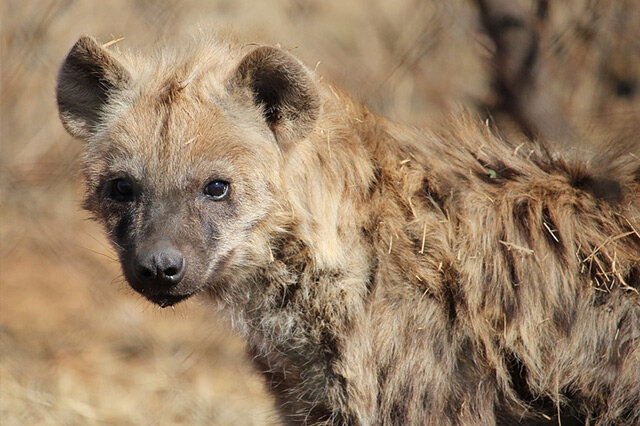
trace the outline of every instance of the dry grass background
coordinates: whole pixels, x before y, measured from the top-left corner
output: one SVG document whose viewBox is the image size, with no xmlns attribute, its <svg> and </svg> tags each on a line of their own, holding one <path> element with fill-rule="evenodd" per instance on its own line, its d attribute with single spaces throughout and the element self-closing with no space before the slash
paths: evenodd
<svg viewBox="0 0 640 426">
<path fill-rule="evenodd" d="M 246 358 L 242 341 L 230 331 L 229 323 L 196 300 L 181 304 L 174 310 L 161 310 L 141 300 L 122 280 L 117 262 L 101 231 L 79 207 L 82 189 L 78 175 L 81 144 L 66 135 L 57 117 L 54 94 L 56 69 L 80 33 L 93 35 L 103 42 L 122 37 L 120 48 L 141 50 L 196 29 L 234 34 L 241 42 L 281 43 L 327 78 L 337 83 L 383 114 L 421 125 L 433 125 L 444 114 L 491 103 L 490 41 L 480 30 L 475 6 L 467 1 L 371 0 L 254 0 L 119 0 L 101 1 L 47 0 L 4 0 L 0 3 L 1 37 L 0 114 L 0 424 L 5 425 L 276 424 L 274 405 Z M 552 89 L 562 96 L 563 106 L 578 123 L 604 123 L 601 132 L 611 137 L 612 128 L 638 128 L 639 114 L 637 99 L 611 99 L 611 84 L 601 71 L 603 64 L 615 62 L 604 57 L 603 52 L 622 48 L 625 56 L 617 68 L 637 78 L 640 39 L 611 33 L 595 35 L 596 42 L 583 47 L 571 33 L 595 2 L 578 0 L 554 17 L 554 28 L 564 37 L 553 46 L 568 45 L 558 56 L 554 50 L 549 55 L 560 59 Z M 631 28 L 640 28 L 636 6 Z M 583 59 L 577 75 L 575 57 Z"/>
</svg>

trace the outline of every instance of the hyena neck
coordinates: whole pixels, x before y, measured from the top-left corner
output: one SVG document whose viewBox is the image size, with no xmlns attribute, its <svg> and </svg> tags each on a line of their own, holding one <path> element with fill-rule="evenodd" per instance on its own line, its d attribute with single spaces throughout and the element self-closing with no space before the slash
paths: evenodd
<svg viewBox="0 0 640 426">
<path fill-rule="evenodd" d="M 370 220 L 364 206 L 376 179 L 373 165 L 357 126 L 357 120 L 373 120 L 364 109 L 344 114 L 346 108 L 355 108 L 352 104 L 329 91 L 331 98 L 324 105 L 324 111 L 314 132 L 305 140 L 288 152 L 282 178 L 282 186 L 289 204 L 284 204 L 280 216 L 289 218 L 285 225 L 269 239 L 269 260 L 256 270 L 248 281 L 250 295 L 234 313 L 248 339 L 250 352 L 258 367 L 267 377 L 267 381 L 280 403 L 288 406 L 287 411 L 309 413 L 309 408 L 303 401 L 316 407 L 312 416 L 317 419 L 330 417 L 337 420 L 342 415 L 337 408 L 345 405 L 346 381 L 338 360 L 349 329 L 363 315 L 372 280 L 373 250 L 365 232 Z"/>
<path fill-rule="evenodd" d="M 212 292 L 212 296 L 233 312 L 234 318 L 247 317 L 248 322 L 254 321 L 250 317 L 262 318 L 261 306 L 269 306 L 275 296 L 270 290 L 284 291 L 282 287 L 301 286 L 312 286 L 312 280 L 321 281 L 325 275 L 339 281 L 341 277 L 362 280 L 367 280 L 371 253 L 371 242 L 362 236 L 362 231 L 370 222 L 370 210 L 366 206 L 377 177 L 376 167 L 367 146 L 366 135 L 360 130 L 371 126 L 378 118 L 333 88 L 325 85 L 323 92 L 323 109 L 315 127 L 308 136 L 295 145 L 282 148 L 283 156 L 278 193 L 275 197 L 279 200 L 268 217 L 260 225 L 247 248 L 243 267 L 221 278 L 220 288 Z M 289 302 L 285 294 L 285 299 L 273 304 L 278 309 Z"/>
<path fill-rule="evenodd" d="M 365 121 L 377 120 L 363 107 L 355 104 L 347 97 L 338 93 L 336 89 L 326 87 L 323 112 L 313 132 L 305 139 L 285 153 L 285 163 L 281 177 L 281 188 L 288 203 L 282 203 L 278 215 L 281 223 L 268 239 L 268 260 L 251 277 L 254 296 L 247 306 L 241 307 L 247 315 L 259 318 L 282 316 L 293 322 L 292 312 L 297 311 L 309 317 L 319 314 L 302 307 L 306 303 L 321 304 L 330 309 L 342 310 L 340 321 L 346 321 L 345 314 L 351 308 L 348 299 L 357 287 L 356 293 L 365 292 L 370 276 L 372 257 L 371 242 L 362 231 L 370 225 L 370 210 L 365 208 L 376 180 L 375 166 L 360 129 Z M 279 330 L 278 335 L 287 335 Z"/>
</svg>

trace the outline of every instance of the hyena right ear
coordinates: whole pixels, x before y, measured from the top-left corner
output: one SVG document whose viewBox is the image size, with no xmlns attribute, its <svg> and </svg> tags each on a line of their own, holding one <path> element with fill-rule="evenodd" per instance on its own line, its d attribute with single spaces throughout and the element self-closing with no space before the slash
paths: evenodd
<svg viewBox="0 0 640 426">
<path fill-rule="evenodd" d="M 56 92 L 58 108 L 61 120 L 67 131 L 73 136 L 87 140 L 94 134 L 99 123 L 106 104 L 115 93 L 128 87 L 131 79 L 129 72 L 100 45 L 91 37 L 83 36 L 78 40 L 69 53 L 61 67 L 58 76 Z"/>
<path fill-rule="evenodd" d="M 240 62 L 231 80 L 232 85 L 238 88 L 248 89 L 252 97 L 252 102 L 261 107 L 266 122 L 274 134 L 278 143 L 284 145 L 296 142 L 306 137 L 313 129 L 320 112 L 320 99 L 316 84 L 309 70 L 296 58 L 283 50 L 273 47 L 261 46 L 248 53 Z"/>
</svg>

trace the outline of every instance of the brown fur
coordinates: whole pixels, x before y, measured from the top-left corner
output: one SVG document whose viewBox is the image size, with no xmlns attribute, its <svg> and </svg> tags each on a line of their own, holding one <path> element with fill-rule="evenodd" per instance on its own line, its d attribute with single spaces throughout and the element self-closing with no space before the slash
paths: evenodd
<svg viewBox="0 0 640 426">
<path fill-rule="evenodd" d="M 127 273 L 131 256 L 145 240 L 168 237 L 187 257 L 187 271 L 182 283 L 162 294 L 148 289 L 138 290 L 164 307 L 198 292 L 223 307 L 246 338 L 252 355 L 278 401 L 284 422 L 294 424 L 503 424 L 556 422 L 581 420 L 591 424 L 632 424 L 640 421 L 640 162 L 634 152 L 617 156 L 606 176 L 591 175 L 588 164 L 570 164 L 544 150 L 515 146 L 491 134 L 484 124 L 469 116 L 451 119 L 440 131 L 419 130 L 379 118 L 330 85 L 317 80 L 302 64 L 282 50 L 266 47 L 240 49 L 223 43 L 199 43 L 146 60 L 108 52 L 89 38 L 81 38 L 63 65 L 57 89 L 62 121 L 71 133 L 88 141 L 86 158 L 87 206 L 106 226 Z M 218 203 L 202 198 L 201 189 L 212 176 L 231 182 L 231 197 Z M 115 202 L 108 189 L 115 176 L 133 180 L 136 196 L 129 202 Z"/>
</svg>

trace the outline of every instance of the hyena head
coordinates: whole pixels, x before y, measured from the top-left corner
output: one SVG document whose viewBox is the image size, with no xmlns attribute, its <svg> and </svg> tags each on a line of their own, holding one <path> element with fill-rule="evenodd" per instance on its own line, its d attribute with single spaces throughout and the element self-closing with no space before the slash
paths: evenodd
<svg viewBox="0 0 640 426">
<path fill-rule="evenodd" d="M 63 62 L 58 78 L 57 99 L 61 120 L 68 132 L 87 142 L 84 169 L 87 193 L 85 206 L 105 227 L 119 256 L 125 278 L 135 290 L 160 306 L 170 306 L 206 288 L 221 292 L 224 285 L 264 260 L 270 234 L 279 222 L 273 217 L 284 216 L 279 173 L 288 144 L 306 137 L 313 129 L 320 107 L 316 85 L 309 71 L 296 59 L 280 49 L 265 46 L 255 48 L 244 55 L 229 47 L 210 45 L 192 50 L 189 55 L 173 56 L 164 52 L 154 61 L 144 61 L 113 54 L 89 37 L 81 37 Z"/>
</svg>

